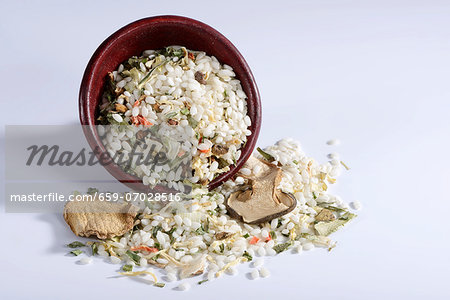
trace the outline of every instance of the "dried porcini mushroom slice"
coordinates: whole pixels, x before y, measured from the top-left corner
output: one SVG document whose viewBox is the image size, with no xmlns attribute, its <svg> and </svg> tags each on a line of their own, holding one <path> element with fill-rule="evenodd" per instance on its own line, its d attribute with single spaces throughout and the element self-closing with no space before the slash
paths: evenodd
<svg viewBox="0 0 450 300">
<path fill-rule="evenodd" d="M 233 193 L 229 196 L 226 202 L 227 210 L 232 217 L 240 220 L 246 223 L 253 224 L 258 224 L 266 222 L 279 217 L 293 210 L 298 202 L 292 194 L 282 192 L 278 187 L 282 177 L 282 173 L 281 169 L 274 165 L 258 159 L 251 157 L 246 165 L 250 169 L 257 164 L 261 166 L 262 171 L 256 176 L 247 176 L 249 185 L 244 188 Z"/>
<path fill-rule="evenodd" d="M 69 202 L 65 205 L 63 215 L 66 222 L 74 233 L 75 235 L 87 237 L 94 236 L 100 239 L 106 239 L 122 235 L 131 230 L 134 224 L 134 220 L 138 211 L 136 207 L 127 203 L 116 203 L 101 201 L 95 198 L 91 201 L 73 201 Z"/>
</svg>

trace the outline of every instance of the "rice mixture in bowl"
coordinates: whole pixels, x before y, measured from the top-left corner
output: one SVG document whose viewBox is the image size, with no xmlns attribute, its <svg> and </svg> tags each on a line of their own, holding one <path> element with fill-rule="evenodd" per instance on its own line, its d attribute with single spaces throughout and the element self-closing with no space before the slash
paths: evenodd
<svg viewBox="0 0 450 300">
<path fill-rule="evenodd" d="M 209 56 L 204 52 L 188 50 L 183 47 L 172 46 L 159 50 L 147 50 L 139 57 L 131 57 L 108 76 L 101 104 L 98 131 L 107 150 L 115 162 L 127 172 L 141 178 L 144 184 L 152 187 L 159 183 L 183 192 L 187 183 L 199 183 L 205 186 L 216 177 L 230 169 L 230 165 L 235 164 L 241 154 L 241 150 L 251 132 L 248 128 L 251 124 L 251 120 L 247 113 L 246 95 L 243 90 L 231 67 L 221 63 L 213 56 Z M 143 154 L 164 153 L 167 158 L 164 163 L 159 163 L 155 156 L 150 162 L 138 163 L 131 153 L 135 151 Z"/>
</svg>

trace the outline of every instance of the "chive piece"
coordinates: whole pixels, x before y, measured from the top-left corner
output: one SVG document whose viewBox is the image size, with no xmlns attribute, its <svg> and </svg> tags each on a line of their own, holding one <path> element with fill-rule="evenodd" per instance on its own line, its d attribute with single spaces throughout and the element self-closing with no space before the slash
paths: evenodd
<svg viewBox="0 0 450 300">
<path fill-rule="evenodd" d="M 208 279 L 205 279 L 200 281 L 196 284 L 200 285 L 208 281 Z"/>
<path fill-rule="evenodd" d="M 75 256 L 77 256 L 83 253 L 84 252 L 78 249 L 75 250 L 73 250 L 69 252 Z"/>
<path fill-rule="evenodd" d="M 317 197 L 315 193 L 316 192 L 312 192 L 313 198 L 316 199 L 317 199 Z"/>
<path fill-rule="evenodd" d="M 133 270 L 133 266 L 128 264 L 124 264 L 126 265 L 123 265 L 122 270 L 126 272 L 131 272 Z"/>
<path fill-rule="evenodd" d="M 271 238 L 274 239 L 276 239 L 277 235 L 276 235 L 275 231 L 270 231 L 270 233 L 269 233 Z"/>
<path fill-rule="evenodd" d="M 133 262 L 134 262 L 138 265 L 140 265 L 140 259 L 141 257 L 134 252 L 133 252 L 129 250 L 127 250 L 126 254 L 131 258 Z"/>
<path fill-rule="evenodd" d="M 282 252 L 288 249 L 291 245 L 290 241 L 285 243 L 279 244 L 273 247 L 273 248 L 277 253 L 277 254 Z"/>
<path fill-rule="evenodd" d="M 178 228 L 174 227 L 170 230 L 165 232 L 165 233 L 169 235 L 171 243 L 174 241 L 173 234 L 176 230 Z"/>
<path fill-rule="evenodd" d="M 242 256 L 246 258 L 248 262 L 249 261 L 252 261 L 252 256 L 246 251 L 245 250 Z"/>
<path fill-rule="evenodd" d="M 86 245 L 78 241 L 75 241 L 67 245 L 67 247 L 72 248 L 74 248 L 85 247 Z"/>
<path fill-rule="evenodd" d="M 165 283 L 154 283 L 154 286 L 161 288 L 165 287 Z"/>
<path fill-rule="evenodd" d="M 247 232 L 246 234 L 242 236 L 245 238 L 251 237 L 250 236 Z"/>
<path fill-rule="evenodd" d="M 276 161 L 275 160 L 275 158 L 271 155 L 268 153 L 264 151 L 259 147 L 258 146 L 257 150 L 263 157 L 265 159 L 270 162 Z"/>
</svg>

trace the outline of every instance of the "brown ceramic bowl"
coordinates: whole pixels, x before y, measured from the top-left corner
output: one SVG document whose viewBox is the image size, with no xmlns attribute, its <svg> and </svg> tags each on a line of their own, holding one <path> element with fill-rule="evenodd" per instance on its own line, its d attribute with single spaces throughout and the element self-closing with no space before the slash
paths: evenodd
<svg viewBox="0 0 450 300">
<path fill-rule="evenodd" d="M 252 132 L 242 150 L 241 158 L 232 166 L 230 170 L 214 179 L 209 185 L 210 189 L 215 188 L 233 176 L 249 158 L 254 149 L 259 134 L 261 123 L 261 106 L 259 92 L 251 71 L 243 57 L 233 44 L 220 33 L 211 27 L 196 20 L 179 16 L 156 16 L 136 21 L 120 29 L 107 38 L 97 49 L 90 60 L 85 71 L 80 88 L 79 99 L 79 113 L 81 124 L 88 126 L 83 126 L 85 135 L 91 147 L 99 150 L 97 156 L 107 153 L 96 130 L 97 117 L 99 112 L 98 108 L 101 98 L 107 73 L 116 70 L 121 63 L 133 55 L 141 55 L 144 50 L 161 48 L 172 45 L 181 45 L 189 49 L 205 51 L 209 55 L 215 56 L 220 62 L 231 65 L 248 98 L 247 100 L 248 114 L 252 122 L 250 129 Z M 125 172 L 114 163 L 109 163 L 104 166 L 114 177 L 134 190 L 143 191 L 149 191 L 148 187 L 143 184 L 141 179 Z M 167 191 L 166 187 L 158 186 L 152 191 Z"/>
</svg>

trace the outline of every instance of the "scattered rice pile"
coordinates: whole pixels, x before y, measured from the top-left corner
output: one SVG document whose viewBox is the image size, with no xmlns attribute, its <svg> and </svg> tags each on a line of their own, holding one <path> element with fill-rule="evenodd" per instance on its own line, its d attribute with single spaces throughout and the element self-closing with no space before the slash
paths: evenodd
<svg viewBox="0 0 450 300">
<path fill-rule="evenodd" d="M 297 253 L 317 247 L 333 248 L 336 244 L 327 236 L 356 216 L 349 211 L 349 206 L 338 197 L 328 193 L 328 185 L 335 183 L 343 165 L 336 158 L 324 164 L 320 164 L 303 153 L 298 142 L 286 138 L 260 152 L 265 156 L 269 155 L 274 160 L 273 164 L 280 166 L 283 172 L 280 188 L 285 192 L 294 194 L 297 200 L 297 206 L 289 213 L 270 222 L 257 225 L 248 225 L 230 218 L 226 213 L 225 198 L 246 180 L 242 177 L 238 177 L 233 181 L 229 181 L 219 188 L 211 192 L 201 187 L 195 187 L 187 200 L 179 202 L 172 202 L 161 208 L 158 203 L 152 202 L 141 211 L 133 231 L 126 234 L 122 237 L 92 244 L 98 254 L 102 256 L 110 257 L 112 263 L 124 263 L 124 275 L 140 275 L 131 271 L 134 266 L 146 267 L 150 264 L 166 269 L 167 275 L 165 281 L 173 281 L 194 275 L 205 274 L 201 283 L 219 277 L 224 273 L 237 274 L 235 266 L 246 261 L 253 261 L 253 265 L 256 269 L 250 274 L 251 278 L 266 277 L 270 275 L 269 271 L 262 266 L 263 261 L 255 256 L 272 256 L 292 248 Z M 250 169 L 245 167 L 239 172 L 246 175 L 259 172 L 258 168 Z M 189 288 L 189 283 L 182 283 L 178 289 L 185 290 Z M 261 158 L 261 154 L 255 152 L 254 156 Z"/>
</svg>

